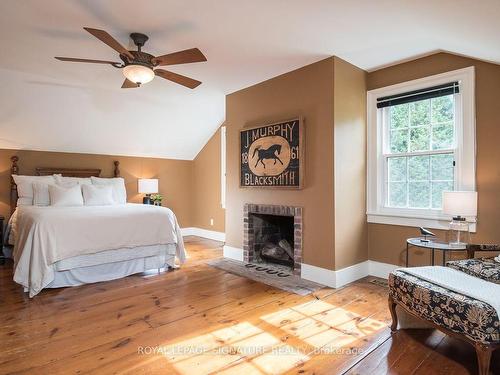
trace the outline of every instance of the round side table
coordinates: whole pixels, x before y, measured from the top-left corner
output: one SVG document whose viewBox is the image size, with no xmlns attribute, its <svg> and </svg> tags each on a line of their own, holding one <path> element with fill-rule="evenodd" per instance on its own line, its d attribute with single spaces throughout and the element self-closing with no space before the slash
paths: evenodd
<svg viewBox="0 0 500 375">
<path fill-rule="evenodd" d="M 445 266 L 446 258 L 446 252 L 457 251 L 466 251 L 467 249 L 466 245 L 451 245 L 447 242 L 442 241 L 433 239 L 415 238 L 408 238 L 406 246 L 406 267 L 408 267 L 409 257 L 409 249 L 411 246 L 429 249 L 431 252 L 431 265 L 434 265 L 434 256 L 435 250 L 440 250 L 443 252 L 442 259 L 442 265 Z"/>
</svg>

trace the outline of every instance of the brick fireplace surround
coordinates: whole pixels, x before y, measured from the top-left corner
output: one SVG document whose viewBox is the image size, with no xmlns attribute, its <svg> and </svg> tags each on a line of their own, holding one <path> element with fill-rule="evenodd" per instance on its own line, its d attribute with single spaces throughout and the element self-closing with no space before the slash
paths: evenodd
<svg viewBox="0 0 500 375">
<path fill-rule="evenodd" d="M 302 213 L 303 209 L 301 207 L 274 205 L 251 204 L 247 203 L 244 206 L 244 213 L 243 217 L 244 223 L 243 250 L 243 257 L 244 262 L 251 263 L 254 261 L 254 231 L 253 216 L 250 214 L 262 214 L 294 217 L 294 267 L 293 274 L 300 276 L 302 259 L 302 234 L 303 226 Z"/>
</svg>

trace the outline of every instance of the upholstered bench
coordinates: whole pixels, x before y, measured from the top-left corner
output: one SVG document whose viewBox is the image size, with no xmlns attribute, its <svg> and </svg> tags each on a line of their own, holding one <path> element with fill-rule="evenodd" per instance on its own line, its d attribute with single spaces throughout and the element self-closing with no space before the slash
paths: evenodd
<svg viewBox="0 0 500 375">
<path fill-rule="evenodd" d="M 401 271 L 396 270 L 389 275 L 389 306 L 393 320 L 391 330 L 396 331 L 398 324 L 398 318 L 396 312 L 396 305 L 410 315 L 429 323 L 434 327 L 450 335 L 466 341 L 474 345 L 477 355 L 480 374 L 488 374 L 490 361 L 492 352 L 500 346 L 500 321 L 496 310 L 488 304 L 453 291 Z M 448 262 L 449 266 L 464 272 L 466 269 L 468 274 L 485 279 L 498 277 L 495 270 L 500 266 L 497 262 L 484 264 L 484 261 L 470 259 L 466 261 L 458 261 Z"/>
</svg>

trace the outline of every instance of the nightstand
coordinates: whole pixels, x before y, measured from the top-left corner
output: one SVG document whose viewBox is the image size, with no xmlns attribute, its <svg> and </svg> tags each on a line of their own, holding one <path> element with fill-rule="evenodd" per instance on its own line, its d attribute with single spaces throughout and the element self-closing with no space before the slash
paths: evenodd
<svg viewBox="0 0 500 375">
<path fill-rule="evenodd" d="M 4 221 L 5 217 L 0 215 L 0 264 L 4 264 L 6 258 L 5 257 L 3 252 L 4 238 Z"/>
</svg>

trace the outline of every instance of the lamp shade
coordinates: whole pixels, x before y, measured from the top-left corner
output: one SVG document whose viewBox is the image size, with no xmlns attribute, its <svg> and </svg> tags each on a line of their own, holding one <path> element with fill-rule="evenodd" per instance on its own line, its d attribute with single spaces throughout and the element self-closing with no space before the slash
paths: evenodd
<svg viewBox="0 0 500 375">
<path fill-rule="evenodd" d="M 138 182 L 138 191 L 139 193 L 148 194 L 158 193 L 158 179 L 139 179 Z"/>
<path fill-rule="evenodd" d="M 443 208 L 442 210 L 444 214 L 454 216 L 460 216 L 464 217 L 477 216 L 477 192 L 469 191 L 444 191 L 443 194 Z"/>
</svg>

